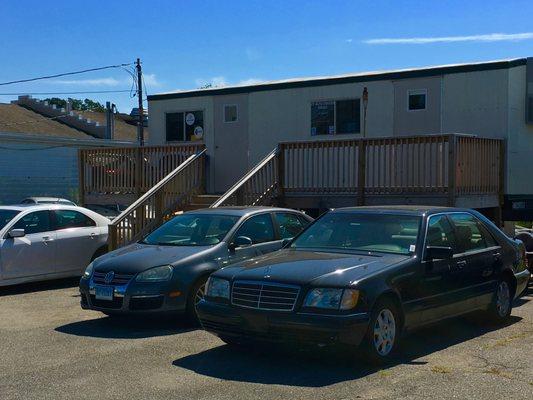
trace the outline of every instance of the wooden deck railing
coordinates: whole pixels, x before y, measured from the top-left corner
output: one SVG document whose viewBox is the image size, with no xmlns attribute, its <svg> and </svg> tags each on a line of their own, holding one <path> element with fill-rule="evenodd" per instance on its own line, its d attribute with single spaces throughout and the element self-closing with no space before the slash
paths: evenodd
<svg viewBox="0 0 533 400">
<path fill-rule="evenodd" d="M 270 153 L 214 203 L 209 207 L 214 208 L 221 206 L 240 205 L 248 205 L 252 206 L 261 205 L 267 205 L 271 203 L 273 198 L 279 195 L 280 182 L 279 179 L 279 151 L 277 147 Z"/>
<path fill-rule="evenodd" d="M 98 195 L 106 194 L 121 195 L 133 195 L 137 198 L 154 186 L 189 157 L 206 147 L 202 144 L 187 144 L 183 145 L 111 148 L 83 149 L 79 151 L 80 183 L 80 201 L 83 205 L 85 196 L 93 194 Z"/>
<path fill-rule="evenodd" d="M 460 195 L 499 194 L 502 190 L 503 141 L 498 139 L 488 139 L 462 135 L 448 134 L 405 137 L 371 138 L 348 140 L 331 140 L 282 143 L 216 202 L 212 206 L 268 204 L 277 196 L 326 195 L 348 195 L 357 196 L 357 204 L 365 205 L 365 196 L 380 195 L 411 195 L 422 194 L 449 197 L 448 204 L 453 206 L 455 197 Z"/>
<path fill-rule="evenodd" d="M 205 173 L 205 156 L 206 148 L 189 157 L 169 174 L 150 189 L 109 224 L 109 247 L 111 251 L 141 238 L 170 217 L 184 205 L 190 204 L 192 197 L 204 191 Z"/>
</svg>

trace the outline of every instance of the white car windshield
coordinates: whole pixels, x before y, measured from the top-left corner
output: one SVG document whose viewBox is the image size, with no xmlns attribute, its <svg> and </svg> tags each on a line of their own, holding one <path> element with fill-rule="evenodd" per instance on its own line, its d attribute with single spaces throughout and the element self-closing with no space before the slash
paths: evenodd
<svg viewBox="0 0 533 400">
<path fill-rule="evenodd" d="M 2 209 L 4 210 L 0 210 L 0 229 L 2 229 L 21 211 L 13 210 L 8 210 Z"/>
<path fill-rule="evenodd" d="M 205 214 L 183 214 L 175 217 L 144 238 L 141 243 L 153 245 L 182 246 L 204 246 L 215 245 L 222 241 L 229 231 L 235 224 L 239 220 L 238 216 L 217 215 Z"/>
<path fill-rule="evenodd" d="M 379 252 L 399 254 L 409 254 L 414 252 L 417 241 L 421 217 L 416 216 L 369 213 L 356 213 L 341 212 L 327 214 L 318 220 L 305 231 L 290 246 L 297 249 L 333 249 L 369 252 Z"/>
</svg>

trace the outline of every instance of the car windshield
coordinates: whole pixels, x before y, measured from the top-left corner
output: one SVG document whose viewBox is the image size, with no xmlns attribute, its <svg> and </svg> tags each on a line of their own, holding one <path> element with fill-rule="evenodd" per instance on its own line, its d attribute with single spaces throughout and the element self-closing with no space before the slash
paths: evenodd
<svg viewBox="0 0 533 400">
<path fill-rule="evenodd" d="M 21 211 L 14 210 L 10 210 L 2 209 L 4 210 L 0 210 L 0 229 L 2 229 Z"/>
<path fill-rule="evenodd" d="M 420 221 L 420 217 L 412 216 L 371 213 L 357 213 L 339 212 L 325 215 L 313 224 L 292 243 L 291 247 L 297 249 L 337 249 L 368 252 L 379 252 L 399 254 L 409 254 L 414 252 L 418 236 Z"/>
<path fill-rule="evenodd" d="M 239 220 L 238 216 L 203 214 L 183 214 L 175 217 L 144 238 L 141 243 L 153 245 L 184 246 L 204 246 L 215 245 L 222 241 L 229 231 L 235 224 Z"/>
</svg>

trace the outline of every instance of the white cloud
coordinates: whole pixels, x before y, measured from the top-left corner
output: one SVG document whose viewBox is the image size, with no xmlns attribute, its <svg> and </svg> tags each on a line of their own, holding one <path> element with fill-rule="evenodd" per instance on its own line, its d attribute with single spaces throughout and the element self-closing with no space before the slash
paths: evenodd
<svg viewBox="0 0 533 400">
<path fill-rule="evenodd" d="M 132 78 L 128 77 L 121 78 L 119 79 L 111 77 L 106 78 L 86 79 L 56 80 L 51 81 L 57 84 L 65 85 L 88 86 L 101 86 L 112 87 L 123 86 L 127 87 L 131 85 L 132 81 Z M 156 87 L 162 85 L 157 79 L 155 74 L 143 74 L 144 81 L 147 86 Z"/>
<path fill-rule="evenodd" d="M 349 38 L 350 39 L 346 39 L 345 42 L 348 43 L 352 43 L 353 41 L 353 39 Z"/>
<path fill-rule="evenodd" d="M 119 80 L 111 77 L 109 78 L 88 79 L 70 80 L 55 80 L 51 82 L 64 85 L 70 85 L 93 86 L 117 86 L 124 83 L 124 80 Z"/>
<path fill-rule="evenodd" d="M 380 38 L 363 40 L 363 43 L 372 45 L 391 44 L 420 44 L 443 43 L 468 42 L 490 42 L 513 41 L 529 40 L 533 39 L 533 32 L 528 32 L 524 33 L 509 34 L 499 33 L 494 33 L 478 35 L 456 36 L 434 37 L 422 37 L 400 38 Z"/>
<path fill-rule="evenodd" d="M 158 87 L 156 86 L 161 86 L 161 82 L 158 81 L 155 74 L 143 74 L 143 78 L 146 85 L 149 86 Z"/>
<path fill-rule="evenodd" d="M 217 87 L 220 88 L 230 86 L 242 86 L 259 84 L 264 82 L 264 80 L 256 78 L 250 78 L 238 81 L 239 82 L 230 82 L 223 76 L 218 76 L 207 79 L 200 78 L 195 80 L 195 85 L 198 87 L 205 87 L 210 84 L 213 88 Z"/>
</svg>

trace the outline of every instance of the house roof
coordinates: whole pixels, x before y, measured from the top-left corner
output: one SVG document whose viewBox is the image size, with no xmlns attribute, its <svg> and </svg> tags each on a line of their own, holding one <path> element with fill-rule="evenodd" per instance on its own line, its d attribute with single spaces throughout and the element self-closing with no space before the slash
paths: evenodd
<svg viewBox="0 0 533 400">
<path fill-rule="evenodd" d="M 385 71 L 377 71 L 330 76 L 299 78 L 265 82 L 251 85 L 233 86 L 218 88 L 198 89 L 194 90 L 163 93 L 148 96 L 148 101 L 207 96 L 224 95 L 257 92 L 261 91 L 278 90 L 295 88 L 323 86 L 335 84 L 366 82 L 384 80 L 418 78 L 443 75 L 444 74 L 460 73 L 493 70 L 506 69 L 527 64 L 527 58 L 518 58 L 516 59 L 510 59 L 476 63 L 455 64 Z"/>
<path fill-rule="evenodd" d="M 125 120 L 133 120 L 133 118 L 126 114 L 119 114 L 115 116 L 115 122 L 114 139 L 119 140 L 126 140 L 133 141 L 137 140 L 137 126 L 125 122 Z M 100 125 L 106 125 L 106 117 L 105 113 L 100 112 L 88 111 L 74 111 L 78 114 L 80 114 L 84 117 L 100 123 Z M 144 135 L 145 141 L 148 137 L 148 128 L 144 126 Z"/>
<path fill-rule="evenodd" d="M 39 113 L 13 103 L 9 104 L 4 104 L 0 103 L 0 132 L 4 132 L 47 136 L 80 139 L 93 139 L 100 140 L 93 136 L 71 126 L 59 118 L 53 118 L 47 117 Z M 132 119 L 127 115 L 115 115 L 115 125 L 114 140 L 136 141 L 137 137 L 137 126 L 126 123 L 125 119 Z M 84 117 L 100 123 L 100 125 L 105 125 L 105 113 L 89 111 L 74 111 Z M 148 135 L 148 130 L 145 126 L 144 133 L 146 138 Z"/>
<path fill-rule="evenodd" d="M 60 137 L 83 139 L 93 139 L 95 138 L 81 131 L 66 125 L 54 119 L 48 118 L 42 115 L 15 104 L 0 104 L 0 132 L 4 132 L 26 134 Z"/>
</svg>

